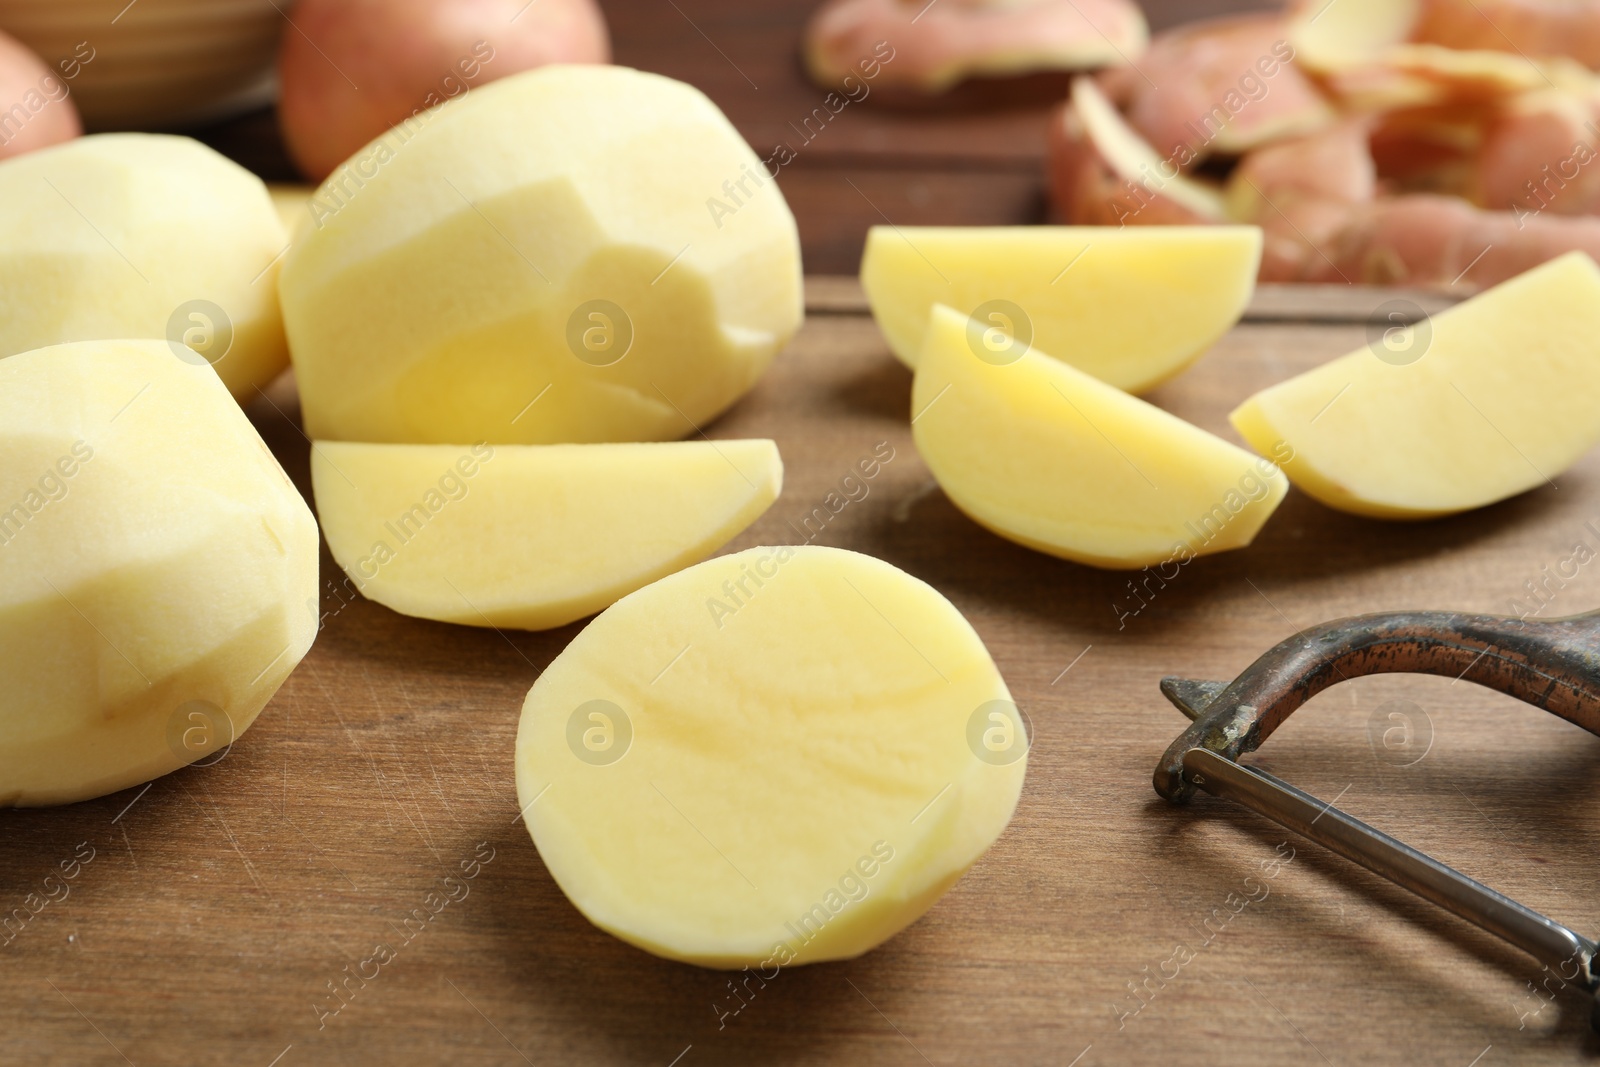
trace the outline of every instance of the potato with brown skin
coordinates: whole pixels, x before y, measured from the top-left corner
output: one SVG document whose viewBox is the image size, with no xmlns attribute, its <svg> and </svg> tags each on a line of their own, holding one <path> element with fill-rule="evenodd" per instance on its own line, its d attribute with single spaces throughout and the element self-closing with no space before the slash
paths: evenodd
<svg viewBox="0 0 1600 1067">
<path fill-rule="evenodd" d="M 1424 193 L 1379 196 L 1364 121 L 1349 120 L 1321 134 L 1264 148 L 1245 157 L 1231 179 L 1230 200 L 1236 219 L 1258 223 L 1264 230 L 1262 281 L 1372 284 L 1474 290 L 1498 284 L 1560 254 L 1579 249 L 1600 259 L 1600 218 L 1564 218 L 1554 214 L 1484 210 L 1459 197 Z"/>
<path fill-rule="evenodd" d="M 67 141 L 82 135 L 82 126 L 65 81 L 31 50 L 6 34 L 0 32 L 0 160 Z"/>
<path fill-rule="evenodd" d="M 1130 128 L 1092 79 L 1085 77 L 1074 82 L 1071 99 L 1058 110 L 1049 127 L 1048 168 L 1055 214 L 1064 222 L 1081 225 L 1172 225 L 1228 221 L 1223 196 L 1215 187 L 1183 174 L 1179 160 L 1162 157 Z"/>
<path fill-rule="evenodd" d="M 1485 206 L 1521 214 L 1551 212 L 1558 215 L 1588 215 L 1600 212 L 1600 120 L 1600 95 L 1548 90 L 1521 97 L 1500 111 L 1488 126 L 1476 163 L 1477 194 Z"/>
<path fill-rule="evenodd" d="M 1368 145 L 1367 122 L 1352 118 L 1311 135 L 1258 148 L 1241 159 L 1229 182 L 1230 211 L 1235 219 L 1260 225 L 1264 232 L 1263 259 L 1259 278 L 1264 281 L 1295 281 L 1314 269 L 1310 261 L 1323 258 L 1322 248 L 1344 231 L 1352 214 L 1352 206 L 1371 202 L 1377 191 L 1376 171 Z"/>
<path fill-rule="evenodd" d="M 1124 71 L 1114 75 L 1111 95 L 1120 100 L 1129 123 L 1160 153 L 1186 168 L 1212 154 L 1232 155 L 1280 138 L 1313 131 L 1332 122 L 1336 116 L 1314 83 L 1296 64 L 1287 21 L 1280 15 L 1249 15 L 1196 22 L 1156 36 L 1135 73 Z"/>
<path fill-rule="evenodd" d="M 943 93 L 965 79 L 978 76 L 1014 76 L 1049 71 L 1081 71 L 1129 63 L 1143 51 L 1149 35 L 1141 10 L 1130 0 L 939 0 L 828 0 L 814 12 L 805 29 L 803 52 L 811 78 L 822 86 L 851 88 L 846 78 L 863 76 L 863 64 L 872 64 L 876 86 L 930 94 Z"/>
<path fill-rule="evenodd" d="M 1531 56 L 1568 56 L 1591 67 L 1600 67 L 1600 0 L 1424 0 L 1412 34 L 1414 40 L 1461 50 L 1489 50 Z"/>
<path fill-rule="evenodd" d="M 296 33 L 285 33 L 279 63 L 280 86 L 279 119 L 291 157 L 307 177 L 320 181 L 353 153 L 411 115 L 448 101 L 477 85 L 549 63 L 609 63 L 609 36 L 595 0 L 474 0 L 301 0 L 294 10 Z"/>
<path fill-rule="evenodd" d="M 1307 255 L 1303 281 L 1444 288 L 1473 291 L 1500 283 L 1567 252 L 1580 251 L 1600 260 L 1600 217 L 1571 218 L 1547 214 L 1520 218 L 1509 211 L 1485 211 L 1457 197 L 1418 194 L 1381 199 L 1370 204 L 1352 206 L 1342 229 L 1322 246 L 1323 255 Z"/>
</svg>

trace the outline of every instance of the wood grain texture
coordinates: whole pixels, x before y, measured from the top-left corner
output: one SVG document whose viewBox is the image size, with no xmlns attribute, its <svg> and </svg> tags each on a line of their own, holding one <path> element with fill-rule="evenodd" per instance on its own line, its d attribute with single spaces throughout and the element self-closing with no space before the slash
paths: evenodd
<svg viewBox="0 0 1600 1067">
<path fill-rule="evenodd" d="M 10 1007 L 0 1062 L 35 1064 L 680 1064 L 1069 1064 L 1087 1064 L 1473 1063 L 1580 1063 L 1595 1052 L 1584 999 L 1568 992 L 1538 1011 L 1538 967 L 1515 951 L 1256 817 L 1208 798 L 1175 810 L 1152 793 L 1150 771 L 1186 721 L 1156 691 L 1164 673 L 1225 679 L 1296 628 L 1354 612 L 1427 607 L 1507 612 L 1527 580 L 1599 536 L 1600 456 L 1517 500 L 1448 521 L 1394 525 L 1339 515 L 1294 491 L 1251 549 L 1195 561 L 1130 616 L 1126 576 L 1063 563 L 1002 541 L 966 520 L 933 485 L 907 434 L 910 380 L 865 315 L 817 312 L 756 391 L 706 431 L 713 437 L 771 436 L 781 445 L 788 477 L 778 504 L 729 548 L 776 542 L 879 440 L 897 450 L 864 501 L 848 505 L 819 541 L 875 554 L 936 585 L 973 621 L 1034 727 L 1035 743 L 1018 815 L 998 844 L 923 920 L 863 959 L 784 971 L 730 1018 L 726 975 L 654 959 L 590 927 L 556 889 L 518 820 L 510 757 L 526 688 L 580 627 L 532 635 L 432 624 L 334 595 L 341 575 L 323 558 L 325 627 L 307 659 L 228 757 L 104 799 L 55 810 L 0 812 L 0 908 L 17 908 L 84 841 L 95 851 L 64 899 L 46 906 L 0 949 L 0 993 Z M 1600 740 L 1505 698 L 1440 679 L 1387 677 L 1341 684 L 1300 712 L 1258 755 L 1261 765 L 1589 934 L 1600 929 L 1592 859 L 1600 843 Z M 1230 438 L 1224 413 L 1250 391 L 1362 343 L 1361 324 L 1246 323 L 1153 400 Z M 290 394 L 280 389 L 249 412 L 304 492 L 308 454 Z M 1370 736 L 1397 700 L 1414 701 L 1432 737 L 1413 767 L 1378 760 Z M 493 851 L 464 898 L 409 932 L 404 920 L 485 841 Z M 319 1029 L 318 1004 L 381 943 L 398 953 Z M 1600 605 L 1600 568 L 1586 567 L 1556 595 L 1550 615 Z M 1171 962 L 1180 944 L 1194 954 L 1170 980 L 1152 979 L 1144 1008 L 1129 990 Z M 1264 871 L 1284 841 L 1294 860 Z"/>
</svg>

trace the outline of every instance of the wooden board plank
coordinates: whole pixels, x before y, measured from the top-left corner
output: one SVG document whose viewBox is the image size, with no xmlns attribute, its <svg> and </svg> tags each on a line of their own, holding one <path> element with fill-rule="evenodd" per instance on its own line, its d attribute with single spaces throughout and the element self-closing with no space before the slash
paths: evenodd
<svg viewBox="0 0 1600 1067">
<path fill-rule="evenodd" d="M 1128 576 L 1069 565 L 1004 542 L 967 521 L 933 485 L 908 436 L 909 379 L 861 313 L 815 315 L 755 391 L 708 432 L 777 439 L 788 469 L 782 498 L 733 548 L 779 541 L 880 440 L 896 450 L 868 495 L 831 520 L 819 542 L 873 553 L 935 584 L 974 622 L 1033 724 L 1035 743 L 1018 816 L 996 847 L 917 925 L 857 961 L 784 970 L 733 1014 L 726 975 L 656 960 L 591 928 L 559 893 L 519 824 L 510 760 L 520 700 L 537 674 L 579 629 L 509 634 L 416 621 L 338 594 L 340 574 L 323 558 L 325 625 L 310 655 L 251 730 L 220 763 L 67 809 L 2 813 L 0 909 L 56 896 L 0 943 L 0 993 L 11 1006 L 0 1061 L 34 1065 L 515 1063 L 1068 1064 L 1311 1062 L 1465 1064 L 1584 1062 L 1595 1050 L 1582 997 L 1535 998 L 1540 969 L 1514 951 L 1253 816 L 1206 798 L 1177 811 L 1153 795 L 1148 775 L 1184 721 L 1156 692 L 1162 674 L 1226 678 L 1296 628 L 1357 611 L 1423 607 L 1502 612 L 1579 543 L 1600 545 L 1600 455 L 1526 496 L 1450 521 L 1395 525 L 1338 515 L 1293 492 L 1251 549 L 1199 561 L 1133 600 Z M 1599 740 L 1512 701 L 1449 680 L 1391 677 L 1342 684 L 1301 711 L 1260 756 L 1271 770 L 1588 933 L 1600 928 L 1591 861 L 1600 845 Z M 1226 436 L 1225 413 L 1249 391 L 1360 344 L 1362 325 L 1243 324 L 1192 370 L 1156 392 L 1158 404 Z M 250 411 L 304 492 L 308 454 L 290 397 Z M 1600 605 L 1600 568 L 1563 580 L 1547 615 Z M 466 895 L 429 917 L 429 894 L 481 849 L 486 857 Z M 1379 759 L 1397 700 L 1414 701 L 1412 747 Z M 60 867 L 83 843 L 94 852 L 61 897 Z M 380 943 L 396 950 L 392 963 L 362 966 Z"/>
</svg>

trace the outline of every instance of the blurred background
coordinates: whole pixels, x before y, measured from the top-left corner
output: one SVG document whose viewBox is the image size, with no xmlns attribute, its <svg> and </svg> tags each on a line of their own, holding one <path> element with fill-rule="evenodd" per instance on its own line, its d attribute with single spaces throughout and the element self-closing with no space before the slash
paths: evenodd
<svg viewBox="0 0 1600 1067">
<path fill-rule="evenodd" d="M 778 181 L 797 218 L 809 274 L 854 274 L 869 225 L 1020 225 L 1050 221 L 1084 225 L 1252 223 L 1265 232 L 1259 281 L 1386 285 L 1474 292 L 1573 249 L 1600 256 L 1600 116 L 1600 0 L 1084 0 L 775 0 L 762 6 L 715 0 L 0 0 L 0 118 L 0 159 L 67 140 L 85 128 L 188 131 L 273 183 L 316 183 L 391 127 L 484 83 L 552 62 L 620 63 L 695 84 L 722 108 Z M 278 201 L 291 230 L 306 219 L 305 194 L 284 187 Z"/>
<path fill-rule="evenodd" d="M 945 95 L 936 105 L 887 107 L 874 100 L 846 110 L 782 169 L 779 181 L 799 223 L 807 272 L 854 274 L 867 227 L 890 218 L 898 224 L 981 224 L 1042 222 L 1047 218 L 1046 131 L 1052 111 L 1067 92 L 1064 75 L 1021 85 L 989 85 Z M 199 112 L 178 126 L 274 183 L 303 180 L 285 150 L 272 103 L 275 35 L 295 36 L 296 5 L 288 0 L 208 0 L 198 22 L 188 13 L 195 5 L 163 0 L 0 0 L 0 29 L 33 43 L 42 56 L 70 56 L 81 39 L 99 50 L 74 89 L 89 125 L 136 126 L 140 111 Z M 615 62 L 668 75 L 700 87 L 724 110 L 760 156 L 801 139 L 797 130 L 826 93 L 807 77 L 799 43 L 817 0 L 601 0 Z M 1187 21 L 1238 11 L 1276 9 L 1272 0 L 1144 0 L 1152 33 Z M 205 90 L 175 97 L 147 88 L 158 77 L 170 81 L 186 66 Z M 97 77 L 103 86 L 90 109 L 82 100 Z M 141 80 L 140 62 L 152 72 Z"/>
</svg>

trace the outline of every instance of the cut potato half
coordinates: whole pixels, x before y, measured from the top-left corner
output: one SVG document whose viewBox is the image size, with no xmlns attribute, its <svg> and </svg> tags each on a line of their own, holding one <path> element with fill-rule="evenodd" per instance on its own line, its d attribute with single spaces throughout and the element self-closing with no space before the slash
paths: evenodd
<svg viewBox="0 0 1600 1067">
<path fill-rule="evenodd" d="M 1295 484 L 1333 508 L 1383 518 L 1425 518 L 1481 507 L 1541 485 L 1560 474 L 1600 438 L 1600 269 L 1586 254 L 1574 252 L 1555 259 L 1418 324 L 1385 329 L 1368 346 L 1254 395 L 1230 415 L 1234 426 L 1259 451 L 1284 453 L 1284 470 Z"/>
<path fill-rule="evenodd" d="M 859 956 L 915 921 L 989 848 L 1007 824 L 1017 803 L 1026 765 L 1027 729 L 982 641 L 954 606 L 932 587 L 877 559 L 828 547 L 757 548 L 708 561 L 645 587 L 602 613 L 549 665 L 526 697 L 516 744 L 516 780 L 524 817 L 542 858 L 564 893 L 597 927 L 657 955 L 711 967 L 757 969 L 768 978 L 785 965 Z"/>
<path fill-rule="evenodd" d="M 945 306 L 935 307 L 915 375 L 912 411 L 915 444 L 943 490 L 962 511 L 999 535 L 1042 552 L 1102 568 L 1133 568 L 1166 563 L 1181 564 L 1195 557 L 1247 545 L 1284 496 L 1288 484 L 1274 465 L 1072 367 L 1029 349 L 1009 353 L 987 347 L 992 331 Z"/>
<path fill-rule="evenodd" d="M 782 489 L 782 464 L 775 444 L 767 439 L 647 444 L 512 446 L 394 445 L 318 441 L 312 451 L 312 483 L 323 531 L 334 558 L 364 595 L 403 614 L 460 624 L 536 630 L 560 626 L 600 610 L 620 597 L 714 552 L 766 511 Z"/>
<path fill-rule="evenodd" d="M 875 317 L 897 358 L 914 367 L 934 304 L 944 304 L 999 326 L 1008 317 L 1016 334 L 1027 333 L 1032 346 L 1129 392 L 1150 388 L 1184 368 L 1215 343 L 1238 320 L 1252 296 L 1262 248 L 1261 230 L 1252 226 L 1170 227 L 904 227 L 874 226 L 869 232 L 860 275 Z"/>
</svg>

